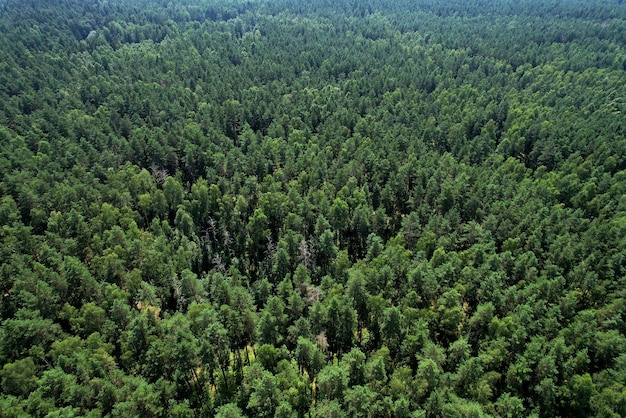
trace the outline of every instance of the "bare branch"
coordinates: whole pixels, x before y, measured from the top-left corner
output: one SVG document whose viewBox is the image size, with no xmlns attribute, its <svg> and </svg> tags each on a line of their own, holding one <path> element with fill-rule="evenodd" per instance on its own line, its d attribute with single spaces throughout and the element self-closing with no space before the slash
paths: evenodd
<svg viewBox="0 0 626 418">
<path fill-rule="evenodd" d="M 324 331 L 321 332 L 321 333 L 316 336 L 315 341 L 317 346 L 323 351 L 327 351 L 329 346 L 327 339 L 327 338 Z"/>
<path fill-rule="evenodd" d="M 160 168 L 155 164 L 154 163 L 150 166 L 150 170 L 153 176 L 158 187 L 162 186 L 165 181 L 169 175 L 168 169 Z"/>
<path fill-rule="evenodd" d="M 212 260 L 213 263 L 218 271 L 223 274 L 226 274 L 226 270 L 225 265 L 220 255 L 216 253 Z"/>
<path fill-rule="evenodd" d="M 312 305 L 320 300 L 320 291 L 319 287 L 314 286 L 310 285 L 306 285 L 306 298 L 307 304 Z"/>
<path fill-rule="evenodd" d="M 306 268 L 310 270 L 313 268 L 314 254 L 315 253 L 314 244 L 312 240 L 308 240 L 302 239 L 298 247 L 299 254 L 298 259 L 304 264 Z"/>
<path fill-rule="evenodd" d="M 212 235 L 213 239 L 213 240 L 217 242 L 217 222 L 214 218 L 210 217 L 208 221 L 209 226 L 208 227 L 208 231 L 210 231 Z"/>
<path fill-rule="evenodd" d="M 273 258 L 276 252 L 277 248 L 276 244 L 273 241 L 270 235 L 269 234 L 266 236 L 267 240 L 267 246 L 268 258 L 271 259 Z"/>
<path fill-rule="evenodd" d="M 177 305 L 177 310 L 181 310 L 184 305 L 186 298 L 183 294 L 182 291 L 182 284 L 176 278 L 172 278 L 172 286 L 174 291 L 173 295 Z"/>
</svg>

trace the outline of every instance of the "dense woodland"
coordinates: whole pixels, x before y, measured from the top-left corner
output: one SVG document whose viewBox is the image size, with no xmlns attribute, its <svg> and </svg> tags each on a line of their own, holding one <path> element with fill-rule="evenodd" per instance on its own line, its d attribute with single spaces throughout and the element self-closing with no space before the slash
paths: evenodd
<svg viewBox="0 0 626 418">
<path fill-rule="evenodd" d="M 626 3 L 614 0 L 313 0 L 40 0 L 0 0 L 0 417 L 206 417 L 624 417 L 626 409 Z"/>
</svg>

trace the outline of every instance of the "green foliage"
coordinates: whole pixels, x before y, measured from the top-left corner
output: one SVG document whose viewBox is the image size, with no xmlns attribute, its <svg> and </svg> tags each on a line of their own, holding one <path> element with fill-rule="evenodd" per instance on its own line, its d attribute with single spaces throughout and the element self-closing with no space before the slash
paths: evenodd
<svg viewBox="0 0 626 418">
<path fill-rule="evenodd" d="M 280 417 L 407 416 L 626 416 L 626 328 L 624 324 L 626 259 L 626 150 L 623 90 L 626 83 L 626 9 L 623 1 L 495 1 L 331 2 L 200 0 L 103 2 L 5 0 L 0 7 L 0 416 L 275 416 Z"/>
<path fill-rule="evenodd" d="M 349 378 L 347 371 L 340 367 L 332 365 L 328 365 L 322 369 L 319 374 L 317 380 L 318 395 L 320 399 L 339 400 L 343 398 L 344 391 L 347 387 Z"/>
<path fill-rule="evenodd" d="M 3 366 L 1 376 L 2 388 L 5 393 L 11 395 L 26 396 L 32 391 L 37 388 L 38 382 L 36 374 L 36 367 L 34 361 L 30 356 L 12 363 L 8 363 Z"/>
</svg>

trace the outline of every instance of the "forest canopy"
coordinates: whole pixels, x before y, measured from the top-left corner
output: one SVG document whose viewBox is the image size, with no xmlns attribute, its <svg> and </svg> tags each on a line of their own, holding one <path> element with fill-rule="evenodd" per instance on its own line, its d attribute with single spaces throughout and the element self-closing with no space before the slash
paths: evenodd
<svg viewBox="0 0 626 418">
<path fill-rule="evenodd" d="M 0 415 L 4 417 L 438 417 L 624 417 L 626 408 L 626 3 L 614 0 L 363 0 L 179 0 L 0 0 Z"/>
</svg>

